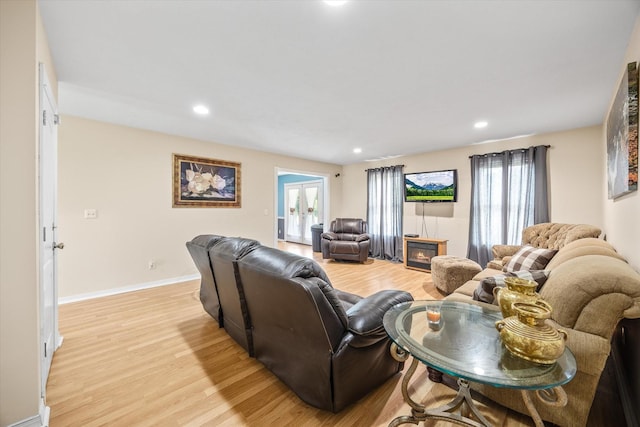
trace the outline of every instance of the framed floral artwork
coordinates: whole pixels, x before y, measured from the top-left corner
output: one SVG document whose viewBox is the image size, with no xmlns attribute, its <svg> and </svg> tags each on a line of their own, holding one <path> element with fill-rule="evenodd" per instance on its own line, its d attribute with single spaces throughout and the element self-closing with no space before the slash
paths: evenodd
<svg viewBox="0 0 640 427">
<path fill-rule="evenodd" d="M 173 154 L 173 207 L 222 207 L 237 208 L 241 207 L 241 184 L 240 163 L 177 154 Z"/>
</svg>

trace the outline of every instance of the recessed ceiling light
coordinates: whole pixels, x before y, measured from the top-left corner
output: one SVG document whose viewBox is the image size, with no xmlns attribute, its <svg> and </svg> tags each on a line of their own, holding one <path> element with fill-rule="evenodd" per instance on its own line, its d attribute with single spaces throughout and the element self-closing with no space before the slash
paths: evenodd
<svg viewBox="0 0 640 427">
<path fill-rule="evenodd" d="M 362 152 L 362 149 L 360 148 L 354 148 L 353 151 L 353 153 L 358 154 Z"/>
<path fill-rule="evenodd" d="M 474 128 L 479 129 L 484 128 L 488 126 L 488 122 L 484 121 L 479 121 L 474 124 Z"/>
<path fill-rule="evenodd" d="M 346 0 L 324 0 L 324 3 L 330 6 L 334 7 L 338 7 L 343 5 L 348 1 Z"/>
<path fill-rule="evenodd" d="M 193 107 L 193 111 L 197 114 L 200 115 L 205 115 L 209 114 L 209 110 L 206 106 L 202 105 L 197 105 Z"/>
</svg>

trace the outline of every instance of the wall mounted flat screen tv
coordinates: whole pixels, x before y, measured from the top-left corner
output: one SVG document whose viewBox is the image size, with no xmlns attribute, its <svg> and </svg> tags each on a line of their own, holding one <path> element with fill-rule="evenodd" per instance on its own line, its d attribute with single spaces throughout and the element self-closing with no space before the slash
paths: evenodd
<svg viewBox="0 0 640 427">
<path fill-rule="evenodd" d="M 457 169 L 446 170 L 414 173 L 408 173 L 404 174 L 405 190 L 405 202 L 457 202 Z"/>
</svg>

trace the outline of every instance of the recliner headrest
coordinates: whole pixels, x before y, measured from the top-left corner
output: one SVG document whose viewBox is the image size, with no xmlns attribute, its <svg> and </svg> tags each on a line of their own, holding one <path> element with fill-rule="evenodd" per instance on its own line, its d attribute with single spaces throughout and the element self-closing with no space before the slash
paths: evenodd
<svg viewBox="0 0 640 427">
<path fill-rule="evenodd" d="M 207 234 L 197 236 L 190 241 L 186 243 L 187 247 L 192 246 L 196 246 L 201 247 L 208 250 L 213 246 L 225 238 L 224 236 L 219 235 Z"/>
<path fill-rule="evenodd" d="M 357 218 L 336 218 L 331 224 L 331 231 L 338 233 L 355 234 L 362 234 L 367 232 L 367 224 L 364 220 Z"/>
<path fill-rule="evenodd" d="M 261 246 L 259 241 L 256 240 L 238 237 L 225 237 L 215 244 L 211 249 L 211 256 L 217 256 L 221 255 L 224 258 L 235 260 L 241 258 L 249 253 L 253 250 Z"/>
<path fill-rule="evenodd" d="M 312 259 L 303 257 L 289 252 L 285 252 L 274 248 L 264 246 L 260 246 L 252 250 L 250 254 L 243 258 L 244 262 L 251 263 L 252 266 L 269 271 L 275 272 L 280 276 L 288 278 L 292 278 L 296 277 L 305 278 L 317 277 L 330 284 L 329 278 L 319 264 Z"/>
</svg>

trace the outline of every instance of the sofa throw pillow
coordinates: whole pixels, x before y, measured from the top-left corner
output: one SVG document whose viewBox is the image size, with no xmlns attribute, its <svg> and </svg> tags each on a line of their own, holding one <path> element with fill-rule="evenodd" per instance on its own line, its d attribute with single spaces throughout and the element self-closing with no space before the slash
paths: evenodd
<svg viewBox="0 0 640 427">
<path fill-rule="evenodd" d="M 496 287 L 506 287 L 504 280 L 507 277 L 517 277 L 535 281 L 538 285 L 536 289 L 538 292 L 549 276 L 550 272 L 549 270 L 521 270 L 523 271 L 511 272 L 485 278 L 480 281 L 473 294 L 473 300 L 480 301 L 491 304 L 498 304 L 494 300 L 493 289 Z"/>
<path fill-rule="evenodd" d="M 530 246 L 525 246 L 512 256 L 509 262 L 504 266 L 503 271 L 506 272 L 512 272 L 524 270 L 543 270 L 557 252 L 556 250 L 537 248 Z"/>
</svg>

